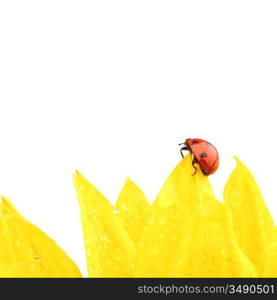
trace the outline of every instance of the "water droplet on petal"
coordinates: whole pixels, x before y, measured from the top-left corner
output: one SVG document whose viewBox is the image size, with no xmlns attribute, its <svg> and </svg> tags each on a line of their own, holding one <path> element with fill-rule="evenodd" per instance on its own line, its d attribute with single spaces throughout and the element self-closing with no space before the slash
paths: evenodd
<svg viewBox="0 0 277 300">
<path fill-rule="evenodd" d="M 114 213 L 117 214 L 119 213 L 119 209 L 118 208 L 114 208 Z"/>
</svg>

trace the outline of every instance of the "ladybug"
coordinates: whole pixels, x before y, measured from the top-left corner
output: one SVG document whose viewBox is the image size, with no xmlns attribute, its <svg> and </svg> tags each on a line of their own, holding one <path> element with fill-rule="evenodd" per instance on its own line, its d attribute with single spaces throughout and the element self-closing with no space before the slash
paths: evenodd
<svg viewBox="0 0 277 300">
<path fill-rule="evenodd" d="M 218 168 L 219 162 L 219 156 L 217 150 L 212 144 L 205 140 L 201 139 L 193 138 L 194 139 L 188 138 L 184 143 L 178 144 L 180 145 L 184 145 L 180 150 L 182 157 L 184 157 L 182 151 L 187 150 L 192 154 L 194 158 L 193 157 L 192 165 L 196 171 L 191 175 L 195 175 L 197 168 L 195 167 L 195 163 L 196 163 L 200 166 L 201 170 L 204 175 L 208 176 L 214 173 L 215 173 Z"/>
</svg>

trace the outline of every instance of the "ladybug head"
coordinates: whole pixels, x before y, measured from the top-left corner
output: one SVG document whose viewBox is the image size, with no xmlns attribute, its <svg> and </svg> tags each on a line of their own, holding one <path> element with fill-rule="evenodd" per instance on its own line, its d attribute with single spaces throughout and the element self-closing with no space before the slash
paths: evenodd
<svg viewBox="0 0 277 300">
<path fill-rule="evenodd" d="M 188 143 L 191 139 L 192 138 L 187 138 L 185 141 L 186 146 Z"/>
<path fill-rule="evenodd" d="M 188 141 L 192 139 L 191 138 L 187 138 L 185 141 L 185 142 L 177 144 L 180 145 L 187 145 Z"/>
</svg>

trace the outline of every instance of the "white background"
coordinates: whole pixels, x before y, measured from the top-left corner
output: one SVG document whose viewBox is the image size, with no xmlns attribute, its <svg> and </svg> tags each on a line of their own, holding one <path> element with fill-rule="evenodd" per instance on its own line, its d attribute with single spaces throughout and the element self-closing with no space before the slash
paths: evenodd
<svg viewBox="0 0 277 300">
<path fill-rule="evenodd" d="M 0 193 L 6 195 L 26 218 L 41 228 L 61 246 L 77 263 L 86 276 L 86 267 L 78 203 L 72 181 L 72 175 L 77 168 L 105 195 L 114 203 L 126 176 L 130 176 L 143 190 L 152 203 L 166 178 L 181 158 L 177 144 L 187 137 L 197 137 L 206 139 L 216 145 L 220 154 L 220 167 L 217 173 L 210 177 L 218 198 L 222 199 L 223 186 L 235 164 L 233 155 L 238 155 L 256 177 L 272 215 L 277 221 L 277 158 L 276 120 L 277 78 L 277 1 L 104 1 L 8 1 L 0 1 Z"/>
</svg>

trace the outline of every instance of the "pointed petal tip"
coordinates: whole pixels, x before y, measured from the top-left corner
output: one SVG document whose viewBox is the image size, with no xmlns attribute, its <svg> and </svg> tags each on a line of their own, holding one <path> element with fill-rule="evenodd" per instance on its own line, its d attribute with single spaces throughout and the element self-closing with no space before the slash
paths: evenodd
<svg viewBox="0 0 277 300">
<path fill-rule="evenodd" d="M 76 186 L 77 179 L 79 175 L 79 173 L 77 169 L 76 169 L 74 173 L 72 175 L 73 181 Z"/>
<path fill-rule="evenodd" d="M 1 202 L 0 203 L 5 206 L 8 207 L 13 207 L 13 206 L 9 200 L 8 199 L 8 198 L 3 195 L 0 195 L 0 200 Z"/>
<path fill-rule="evenodd" d="M 129 176 L 128 175 L 125 179 L 125 184 L 129 183 L 133 183 L 133 182 Z"/>
<path fill-rule="evenodd" d="M 85 180 L 85 178 L 82 174 L 78 169 L 76 169 L 74 174 L 73 175 L 73 179 L 75 183 L 82 180 Z"/>
<path fill-rule="evenodd" d="M 125 178 L 125 184 L 123 185 L 130 185 L 140 189 L 138 185 L 128 176 Z"/>
<path fill-rule="evenodd" d="M 75 173 L 73 175 L 73 181 L 74 185 L 77 190 L 78 191 L 79 191 L 85 186 L 90 185 L 90 184 L 86 178 L 76 169 Z"/>
<path fill-rule="evenodd" d="M 76 168 L 74 175 L 75 176 L 82 176 L 79 170 L 77 169 Z"/>
<path fill-rule="evenodd" d="M 235 160 L 237 164 L 237 165 L 241 164 L 241 160 L 237 157 L 239 156 L 234 155 L 233 157 Z"/>
<path fill-rule="evenodd" d="M 241 159 L 234 155 L 235 156 L 233 156 L 236 162 L 236 167 L 235 169 L 241 168 L 239 169 L 244 170 L 251 173 L 252 176 L 252 174 L 248 168 L 241 160 Z"/>
<path fill-rule="evenodd" d="M 191 160 L 191 155 L 192 154 L 188 153 L 180 160 L 181 162 L 184 161 Z"/>
<path fill-rule="evenodd" d="M 192 161 L 192 157 L 188 152 L 188 154 L 184 156 L 181 160 L 178 161 L 176 167 L 174 168 L 182 168 L 188 165 L 191 165 Z"/>
</svg>

